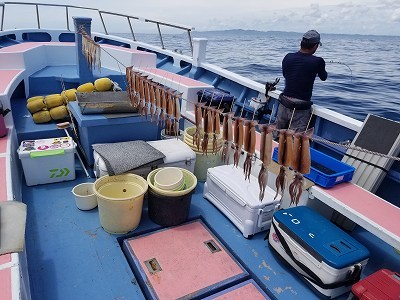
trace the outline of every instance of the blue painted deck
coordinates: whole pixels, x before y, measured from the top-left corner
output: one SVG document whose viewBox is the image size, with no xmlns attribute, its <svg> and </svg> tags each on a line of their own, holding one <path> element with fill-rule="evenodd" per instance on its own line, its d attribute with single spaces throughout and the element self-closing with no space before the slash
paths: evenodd
<svg viewBox="0 0 400 300">
<path fill-rule="evenodd" d="M 122 251 L 116 235 L 107 234 L 100 225 L 97 208 L 90 211 L 80 211 L 75 205 L 74 197 L 71 192 L 72 188 L 79 183 L 95 179 L 87 179 L 77 163 L 77 180 L 30 187 L 23 186 L 23 201 L 28 205 L 28 215 L 26 231 L 26 244 L 31 287 L 32 299 L 145 299 Z M 192 198 L 190 218 L 202 217 L 231 250 L 234 255 L 239 259 L 257 282 L 268 294 L 271 298 L 282 299 L 318 299 L 317 295 L 284 263 L 271 252 L 268 243 L 264 240 L 265 232 L 257 234 L 251 239 L 245 239 L 238 229 L 207 200 L 202 197 L 204 183 L 199 183 Z M 363 230 L 359 229 L 352 234 L 362 242 L 375 241 L 374 248 L 368 247 L 375 257 L 367 265 L 367 269 L 363 277 L 370 273 L 376 263 L 393 268 L 390 264 L 390 255 L 396 256 L 393 250 Z M 131 233 L 138 233 L 161 228 L 149 219 L 147 213 L 147 202 L 145 201 L 139 227 Z M 340 299 L 346 299 L 346 294 Z"/>
</svg>

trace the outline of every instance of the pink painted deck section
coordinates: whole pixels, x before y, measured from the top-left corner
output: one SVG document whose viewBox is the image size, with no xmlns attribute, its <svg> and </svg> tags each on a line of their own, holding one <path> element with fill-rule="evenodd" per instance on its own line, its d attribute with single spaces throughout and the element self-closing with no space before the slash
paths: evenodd
<svg viewBox="0 0 400 300">
<path fill-rule="evenodd" d="M 7 195 L 6 172 L 6 157 L 0 157 L 0 202 L 3 201 L 7 201 Z"/>
<path fill-rule="evenodd" d="M 149 73 L 166 78 L 166 80 L 173 81 L 179 83 L 179 85 L 191 87 L 204 87 L 208 89 L 209 85 L 199 81 L 180 75 L 164 70 L 155 68 L 143 68 L 143 70 Z"/>
<path fill-rule="evenodd" d="M 241 300 L 245 299 L 258 300 L 264 300 L 266 299 L 253 284 L 249 283 L 248 284 L 241 287 L 237 289 L 230 291 L 227 293 L 219 296 L 215 298 L 212 299 L 214 300 Z"/>
<path fill-rule="evenodd" d="M 356 185 L 351 183 L 342 183 L 329 189 L 323 189 L 325 193 L 338 200 L 352 209 L 356 211 L 361 215 L 371 220 L 391 232 L 400 237 L 400 225 L 394 220 L 400 220 L 400 209 L 385 201 L 375 195 Z"/>
<path fill-rule="evenodd" d="M 6 254 L 0 255 L 0 267 L 3 264 L 11 262 L 11 254 L 7 253 L 9 254 Z"/>
<path fill-rule="evenodd" d="M 11 282 L 11 269 L 9 268 L 5 268 L 7 269 L 0 270 L 0 299 L 3 300 L 7 300 L 12 299 Z"/>
<path fill-rule="evenodd" d="M 3 154 L 5 154 L 7 150 L 7 142 L 8 140 L 7 135 L 4 137 L 0 138 L 0 155 Z M 7 130 L 8 132 L 8 129 Z"/>
<path fill-rule="evenodd" d="M 76 43 L 62 42 L 26 42 L 28 43 L 23 43 L 15 45 L 10 46 L 0 49 L 0 53 L 13 53 L 24 52 L 31 49 L 45 45 L 57 45 L 70 46 L 75 44 Z"/>
<path fill-rule="evenodd" d="M 17 69 L 15 70 L 0 70 L 0 94 L 3 94 L 6 90 L 7 88 L 16 76 L 22 72 L 24 70 Z"/>
<path fill-rule="evenodd" d="M 212 254 L 203 242 L 213 239 L 222 250 L 222 247 L 198 221 L 188 224 L 162 231 L 153 234 L 129 241 L 130 246 L 138 259 L 149 280 L 149 283 L 156 293 L 159 299 L 174 299 L 182 297 L 237 275 L 243 274 L 243 271 L 229 255 L 223 250 Z M 144 262 L 155 257 L 163 270 L 154 274 L 150 274 Z"/>
</svg>

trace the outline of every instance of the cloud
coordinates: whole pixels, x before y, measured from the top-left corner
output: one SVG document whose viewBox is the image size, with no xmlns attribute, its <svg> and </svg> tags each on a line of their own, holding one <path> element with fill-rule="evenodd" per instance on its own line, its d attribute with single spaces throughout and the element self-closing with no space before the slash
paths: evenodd
<svg viewBox="0 0 400 300">
<path fill-rule="evenodd" d="M 398 9 L 396 9 L 392 14 L 390 18 L 391 21 L 394 22 L 400 22 L 400 8 Z"/>
</svg>

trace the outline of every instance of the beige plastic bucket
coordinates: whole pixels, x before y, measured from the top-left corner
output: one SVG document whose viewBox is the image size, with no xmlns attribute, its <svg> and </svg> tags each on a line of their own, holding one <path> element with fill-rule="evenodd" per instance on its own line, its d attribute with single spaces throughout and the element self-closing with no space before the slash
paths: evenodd
<svg viewBox="0 0 400 300">
<path fill-rule="evenodd" d="M 97 202 L 97 198 L 95 194 L 93 189 L 94 185 L 93 183 L 88 182 L 86 183 L 82 183 L 75 186 L 72 190 L 72 192 L 75 197 L 75 202 L 77 207 L 81 210 L 89 210 L 93 209 L 98 206 Z"/>
<path fill-rule="evenodd" d="M 106 175 L 96 180 L 94 184 L 94 190 L 97 197 L 98 203 L 100 222 L 105 231 L 114 234 L 123 234 L 135 229 L 139 224 L 141 218 L 144 194 L 147 192 L 148 186 L 147 181 L 139 175 L 133 174 L 120 174 L 122 175 L 110 176 Z"/>
<path fill-rule="evenodd" d="M 192 126 L 185 129 L 183 141 L 193 150 L 196 151 L 201 151 L 201 144 L 199 149 L 196 147 L 198 146 L 194 144 L 193 135 L 196 131 L 196 127 Z M 207 147 L 207 153 L 212 153 L 213 151 L 213 137 L 211 136 L 210 135 Z M 223 142 L 222 139 L 222 135 L 219 135 L 217 139 L 217 144 L 216 151 L 218 152 L 222 146 Z M 201 141 L 199 142 L 202 142 L 204 137 L 204 131 L 205 130 L 201 129 L 200 133 Z"/>
</svg>

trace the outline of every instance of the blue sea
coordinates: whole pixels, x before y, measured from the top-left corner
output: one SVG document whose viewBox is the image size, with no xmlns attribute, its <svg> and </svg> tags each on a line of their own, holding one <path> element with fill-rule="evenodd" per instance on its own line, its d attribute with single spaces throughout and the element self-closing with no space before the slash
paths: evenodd
<svg viewBox="0 0 400 300">
<path fill-rule="evenodd" d="M 314 103 L 320 105 L 362 121 L 368 113 L 400 121 L 400 36 L 349 35 L 335 34 L 321 34 L 322 47 L 317 50 L 316 55 L 325 58 L 328 75 L 327 81 L 323 82 L 317 78 L 314 85 L 313 96 Z M 212 32 L 193 32 L 193 37 L 208 38 L 206 61 L 264 84 L 268 81 L 272 81 L 277 77 L 282 78 L 277 88 L 282 91 L 284 87 L 284 80 L 281 70 L 281 61 L 286 53 L 298 51 L 302 34 L 290 32 L 267 32 L 236 30 Z M 188 38 L 186 34 L 166 34 L 163 41 L 166 48 L 175 49 L 189 55 Z M 138 35 L 136 39 L 159 43 L 158 35 Z"/>
</svg>

